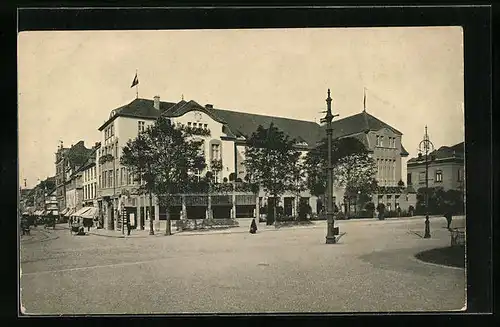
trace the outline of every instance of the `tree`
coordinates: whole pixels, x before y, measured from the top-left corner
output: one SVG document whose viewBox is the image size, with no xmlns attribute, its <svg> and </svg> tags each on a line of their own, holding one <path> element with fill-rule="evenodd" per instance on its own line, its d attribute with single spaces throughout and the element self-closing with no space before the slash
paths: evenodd
<svg viewBox="0 0 500 327">
<path fill-rule="evenodd" d="M 203 141 L 192 139 L 193 132 L 188 128 L 180 124 L 174 124 L 166 117 L 160 116 L 152 127 L 146 131 L 153 148 L 155 179 L 152 185 L 153 191 L 157 194 L 160 204 L 166 208 L 166 235 L 171 235 L 170 210 L 173 196 L 184 192 L 200 183 L 197 178 L 195 172 L 200 172 L 206 167 L 205 158 L 199 151 Z"/>
<path fill-rule="evenodd" d="M 251 176 L 252 180 L 262 186 L 265 192 L 274 198 L 273 211 L 275 221 L 276 223 L 276 199 L 284 193 L 293 182 L 293 171 L 298 156 L 298 152 L 294 147 L 295 142 L 282 132 L 273 123 L 267 128 L 260 126 L 257 129 L 248 140 L 245 152 L 246 159 L 244 164 Z M 268 218 L 268 224 L 272 223 Z"/>
<path fill-rule="evenodd" d="M 346 199 L 349 203 L 348 207 L 350 207 L 350 200 L 353 198 L 359 199 L 368 198 L 376 191 L 377 183 L 374 178 L 376 170 L 374 162 L 365 146 L 357 138 L 343 138 L 332 141 L 332 165 L 334 168 L 334 185 L 345 187 L 346 191 Z M 325 139 L 320 142 L 318 146 L 310 151 L 307 155 L 305 161 L 305 167 L 307 178 L 306 183 L 312 195 L 319 196 L 325 193 L 326 189 L 327 176 L 326 172 L 328 154 L 327 143 Z"/>
<path fill-rule="evenodd" d="M 445 196 L 445 190 L 441 187 L 430 187 L 427 189 L 424 187 L 417 189 L 417 201 L 415 210 L 417 214 L 426 214 L 427 212 L 430 214 L 441 214 L 446 211 Z M 428 208 L 426 208 L 425 196 L 428 191 Z"/>
<path fill-rule="evenodd" d="M 149 194 L 150 230 L 150 235 L 154 235 L 153 219 L 152 214 L 153 210 L 152 195 L 154 188 L 154 165 L 155 157 L 152 143 L 147 134 L 144 132 L 139 134 L 136 138 L 128 141 L 122 150 L 122 155 L 120 159 L 120 163 L 127 168 L 129 174 L 132 174 L 134 181 L 139 182 L 139 193 Z"/>
<path fill-rule="evenodd" d="M 300 202 L 300 194 L 307 189 L 307 186 L 305 178 L 306 176 L 304 164 L 300 157 L 301 157 L 301 153 L 297 151 L 294 157 L 290 158 L 291 161 L 296 163 L 293 167 L 291 172 L 292 176 L 291 182 L 288 188 L 292 191 L 295 196 L 295 205 L 296 211 L 295 209 L 296 220 L 299 220 L 299 209 L 304 208 L 299 206 Z"/>
<path fill-rule="evenodd" d="M 376 168 L 373 159 L 369 157 L 367 153 L 355 153 L 347 156 L 339 160 L 334 170 L 335 184 L 339 186 L 345 187 L 345 197 L 347 201 L 347 207 L 350 211 L 351 202 L 354 198 L 357 202 L 360 198 L 370 197 L 377 189 L 377 182 L 374 177 L 376 172 Z"/>
</svg>

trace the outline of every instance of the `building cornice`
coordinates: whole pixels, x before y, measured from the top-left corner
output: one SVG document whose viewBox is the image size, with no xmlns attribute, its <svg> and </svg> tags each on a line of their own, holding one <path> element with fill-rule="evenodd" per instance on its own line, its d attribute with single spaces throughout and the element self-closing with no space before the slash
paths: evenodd
<svg viewBox="0 0 500 327">
<path fill-rule="evenodd" d="M 448 157 L 446 158 L 442 158 L 431 160 L 427 160 L 428 164 L 444 163 L 448 163 L 448 162 L 460 164 L 464 165 L 464 159 L 462 158 L 452 157 Z M 407 166 L 418 166 L 425 165 L 426 161 L 426 160 L 420 160 L 422 161 L 417 161 L 407 162 Z"/>
</svg>

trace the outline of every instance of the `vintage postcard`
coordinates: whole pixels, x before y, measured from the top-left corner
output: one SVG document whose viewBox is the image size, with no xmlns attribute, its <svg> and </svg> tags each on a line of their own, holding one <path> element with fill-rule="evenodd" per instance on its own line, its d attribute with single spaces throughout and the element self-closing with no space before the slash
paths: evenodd
<svg viewBox="0 0 500 327">
<path fill-rule="evenodd" d="M 466 309 L 464 125 L 464 64 L 462 27 L 317 28 L 188 30 L 26 31 L 18 34 L 20 299 L 21 312 L 26 315 L 228 313 L 401 312 L 458 311 Z"/>
</svg>

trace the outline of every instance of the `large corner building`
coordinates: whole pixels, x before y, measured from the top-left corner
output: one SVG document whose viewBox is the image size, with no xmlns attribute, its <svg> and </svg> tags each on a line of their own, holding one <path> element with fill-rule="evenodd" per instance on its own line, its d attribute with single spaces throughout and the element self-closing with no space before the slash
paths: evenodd
<svg viewBox="0 0 500 327">
<path fill-rule="evenodd" d="M 198 138 L 203 141 L 203 150 L 208 162 L 219 160 L 221 168 L 215 177 L 218 182 L 228 179 L 231 172 L 238 178 L 244 179 L 246 173 L 243 163 L 245 156 L 245 140 L 261 125 L 266 128 L 272 123 L 291 138 L 298 141 L 297 146 L 304 154 L 325 137 L 325 127 L 314 122 L 246 113 L 216 108 L 212 104 L 201 105 L 194 101 L 164 102 L 157 96 L 152 100 L 139 98 L 121 107 L 112 110 L 107 120 L 99 128 L 101 135 L 100 146 L 96 151 L 97 202 L 102 216 L 104 227 L 111 229 L 121 229 L 121 220 L 118 215 L 122 207 L 129 214 L 133 214 L 136 226 L 144 227 L 151 215 L 157 222 L 165 218 L 165 208 L 160 207 L 154 198 L 153 203 L 153 210 L 149 213 L 149 199 L 145 196 L 137 193 L 138 186 L 125 167 L 120 165 L 121 152 L 127 141 L 134 138 L 162 114 L 175 122 L 209 131 Z M 334 138 L 356 137 L 370 150 L 377 165 L 377 180 L 381 186 L 397 186 L 401 178 L 401 158 L 409 155 L 402 145 L 402 133 L 363 110 L 355 115 L 334 121 Z M 221 196 L 212 201 L 213 217 L 219 218 L 251 216 L 267 201 L 262 191 L 257 198 L 249 192 L 236 192 L 234 198 Z M 187 209 L 187 217 L 202 219 L 206 217 L 206 204 L 202 195 L 184 195 L 183 206 L 179 203 L 172 211 L 172 217 L 181 216 Z M 280 200 L 286 214 L 293 214 L 296 209 L 293 194 L 285 194 Z M 308 202 L 314 213 L 320 210 L 320 201 L 306 191 L 301 194 L 301 201 Z M 335 201 L 340 208 L 343 204 L 343 189 L 334 189 Z M 388 196 L 379 194 L 374 202 L 387 201 Z M 393 200 L 394 208 L 405 205 L 396 202 L 396 195 Z"/>
</svg>

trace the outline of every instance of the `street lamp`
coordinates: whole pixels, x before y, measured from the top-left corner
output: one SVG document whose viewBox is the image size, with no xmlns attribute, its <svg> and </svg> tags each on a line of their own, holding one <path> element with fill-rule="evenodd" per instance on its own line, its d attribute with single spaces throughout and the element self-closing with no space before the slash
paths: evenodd
<svg viewBox="0 0 500 327">
<path fill-rule="evenodd" d="M 430 232 L 429 213 L 429 203 L 428 205 L 429 197 L 428 177 L 429 163 L 429 153 L 434 151 L 434 145 L 430 140 L 427 131 L 427 126 L 425 126 L 425 131 L 424 138 L 419 144 L 419 149 L 418 147 L 419 153 L 418 155 L 420 159 L 423 153 L 425 153 L 425 181 L 426 185 L 425 196 L 425 204 L 426 212 L 425 227 L 425 231 L 424 238 L 431 238 Z"/>
<path fill-rule="evenodd" d="M 126 214 L 125 211 L 125 206 L 123 201 L 123 197 L 122 196 L 121 209 L 122 222 L 121 225 L 122 235 L 126 234 L 125 233 L 124 225 L 125 221 Z"/>
<path fill-rule="evenodd" d="M 332 100 L 330 96 L 330 89 L 328 89 L 328 96 L 326 100 L 327 104 L 326 116 L 320 122 L 326 122 L 327 126 L 326 128 L 328 152 L 327 175 L 328 173 L 326 194 L 327 196 L 327 210 L 326 214 L 327 218 L 327 229 L 326 244 L 335 244 L 336 240 L 335 235 L 338 235 L 338 228 L 334 228 L 333 196 L 332 192 L 333 190 L 333 177 L 332 154 L 332 121 L 334 117 L 339 115 L 333 115 L 331 109 L 331 104 Z"/>
</svg>

